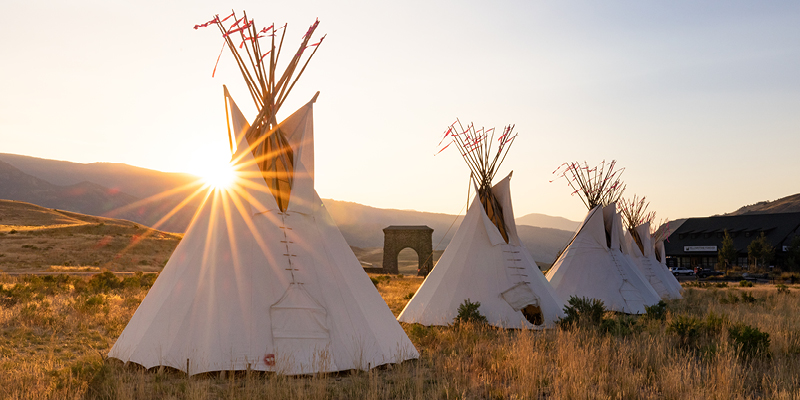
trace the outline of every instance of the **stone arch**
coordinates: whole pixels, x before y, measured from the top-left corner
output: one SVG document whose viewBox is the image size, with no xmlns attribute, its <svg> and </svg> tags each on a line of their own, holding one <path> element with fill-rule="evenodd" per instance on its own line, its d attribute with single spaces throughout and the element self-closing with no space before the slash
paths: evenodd
<svg viewBox="0 0 800 400">
<path fill-rule="evenodd" d="M 401 250 L 408 248 L 412 248 L 417 254 L 419 262 L 418 276 L 426 276 L 433 267 L 432 250 L 432 237 L 433 229 L 427 226 L 397 226 L 393 225 L 383 229 L 384 233 L 383 268 L 383 273 L 399 273 L 398 266 L 398 256 Z"/>
</svg>

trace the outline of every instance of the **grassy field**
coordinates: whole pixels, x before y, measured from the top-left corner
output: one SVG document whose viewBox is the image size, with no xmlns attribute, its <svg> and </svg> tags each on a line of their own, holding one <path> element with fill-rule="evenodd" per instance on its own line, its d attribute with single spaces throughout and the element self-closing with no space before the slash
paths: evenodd
<svg viewBox="0 0 800 400">
<path fill-rule="evenodd" d="M 373 370 L 290 378 L 260 373 L 207 374 L 187 378 L 183 373 L 167 370 L 144 371 L 104 357 L 153 283 L 154 274 L 140 274 L 122 279 L 109 273 L 91 277 L 46 276 L 42 277 L 0 275 L 0 398 L 100 398 L 104 399 L 323 398 L 431 398 L 450 399 L 479 398 L 514 399 L 539 398 L 677 399 L 694 398 L 797 398 L 800 392 L 800 288 L 770 285 L 741 288 L 722 284 L 688 288 L 684 300 L 666 303 L 666 310 L 652 309 L 649 315 L 640 317 L 604 313 L 595 321 L 586 310 L 575 323 L 547 331 L 503 330 L 468 324 L 448 327 L 403 326 L 421 355 L 420 359 Z M 374 276 L 378 289 L 396 315 L 422 281 L 417 277 Z"/>
<path fill-rule="evenodd" d="M 6 272 L 77 271 L 139 271 L 152 272 L 161 270 L 182 236 L 156 230 L 123 220 L 91 216 L 60 210 L 50 209 L 23 202 L 0 200 L 0 271 Z"/>
</svg>

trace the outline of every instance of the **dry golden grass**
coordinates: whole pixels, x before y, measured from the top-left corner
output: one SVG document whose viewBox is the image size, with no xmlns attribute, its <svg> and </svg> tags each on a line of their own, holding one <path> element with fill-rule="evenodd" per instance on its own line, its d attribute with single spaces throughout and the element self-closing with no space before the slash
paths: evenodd
<svg viewBox="0 0 800 400">
<path fill-rule="evenodd" d="M 373 282 L 378 282 L 376 286 L 389 307 L 395 316 L 398 316 L 407 303 L 414 294 L 423 281 L 425 277 L 411 276 L 402 276 L 370 274 Z"/>
<path fill-rule="evenodd" d="M 0 200 L 0 271 L 9 272 L 60 271 L 68 272 L 95 271 L 102 269 L 113 271 L 137 271 L 156 272 L 161 270 L 183 235 L 163 232 L 141 226 L 129 221 L 84 215 L 65 211 L 49 209 L 23 202 Z"/>
<path fill-rule="evenodd" d="M 184 374 L 167 370 L 144 371 L 104 358 L 152 283 L 152 276 L 142 275 L 120 279 L 108 274 L 92 277 L 0 277 L 0 398 L 206 399 L 275 398 L 360 398 L 373 399 L 398 398 L 498 398 L 509 399 L 550 398 L 697 399 L 797 398 L 800 389 L 800 288 L 778 291 L 774 285 L 758 285 L 752 288 L 688 288 L 684 300 L 668 303 L 666 320 L 608 314 L 602 326 L 558 329 L 543 331 L 503 330 L 472 325 L 441 327 L 403 326 L 420 353 L 420 359 L 369 371 L 299 377 L 289 377 L 258 373 L 208 374 L 187 378 Z M 740 322 L 770 334 L 769 354 L 744 355 L 730 339 L 727 328 Z M 421 278 L 375 277 L 382 295 L 396 315 L 408 299 L 403 298 L 421 283 Z M 699 321 L 707 327 L 684 338 L 668 327 L 685 318 Z"/>
</svg>

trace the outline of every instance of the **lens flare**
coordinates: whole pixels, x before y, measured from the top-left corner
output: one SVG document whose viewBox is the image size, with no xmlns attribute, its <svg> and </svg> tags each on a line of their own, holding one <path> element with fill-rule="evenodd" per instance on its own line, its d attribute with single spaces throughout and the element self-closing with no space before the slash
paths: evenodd
<svg viewBox="0 0 800 400">
<path fill-rule="evenodd" d="M 221 162 L 217 163 L 212 163 L 204 167 L 202 171 L 198 171 L 198 175 L 202 178 L 203 182 L 210 187 L 218 190 L 229 189 L 232 185 L 235 179 L 235 170 L 234 165 L 229 162 Z"/>
</svg>

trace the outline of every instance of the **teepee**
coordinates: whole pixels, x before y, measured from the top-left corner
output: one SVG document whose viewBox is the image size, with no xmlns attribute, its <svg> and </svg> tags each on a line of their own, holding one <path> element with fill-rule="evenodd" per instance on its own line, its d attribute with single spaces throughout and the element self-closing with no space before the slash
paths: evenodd
<svg viewBox="0 0 800 400">
<path fill-rule="evenodd" d="M 643 196 L 640 200 L 635 196 L 626 202 L 623 198 L 620 202 L 625 228 L 623 250 L 631 259 L 662 299 L 682 299 L 680 285 L 675 278 L 655 257 L 655 247 L 651 240 L 651 234 L 650 225 L 655 216 L 653 212 L 646 212 L 648 204 Z"/>
<path fill-rule="evenodd" d="M 681 294 L 685 291 L 682 286 L 675 276 L 670 271 L 666 263 L 666 257 L 665 253 L 664 242 L 668 237 L 671 231 L 669 221 L 665 220 L 657 228 L 651 225 L 650 230 L 650 239 L 652 247 L 652 253 L 650 257 L 652 259 L 666 272 L 666 282 Z"/>
<path fill-rule="evenodd" d="M 418 357 L 416 350 L 358 262 L 314 189 L 313 104 L 317 96 L 279 124 L 274 120 L 291 71 L 279 80 L 273 79 L 277 55 L 273 36 L 273 60 L 266 68 L 256 61 L 254 67 L 262 69 L 251 89 L 262 108 L 251 126 L 225 90 L 226 107 L 233 130 L 228 132 L 237 178 L 231 189 L 210 191 L 161 274 L 110 351 L 108 356 L 147 367 L 169 366 L 191 374 L 229 370 L 261 370 L 291 375 L 368 368 Z M 260 34 L 245 17 L 229 28 L 222 28 L 223 18 L 210 21 L 223 29 L 227 43 L 238 57 L 230 38 L 241 26 L 243 40 Z M 317 24 L 310 28 L 292 61 L 295 65 Z M 252 40 L 249 51 L 260 55 L 256 40 Z"/>
<path fill-rule="evenodd" d="M 632 314 L 640 314 L 645 312 L 645 307 L 658 303 L 660 297 L 629 257 L 622 252 L 624 241 L 621 217 L 616 211 L 616 203 L 624 190 L 620 177 L 622 170 L 614 170 L 615 161 L 608 164 L 604 162 L 591 169 L 587 164 L 567 163 L 555 171 L 565 178 L 590 211 L 569 244 L 545 275 L 558 295 L 563 298 L 577 297 L 601 299 L 608 309 Z"/>
<path fill-rule="evenodd" d="M 528 251 L 520 242 L 515 225 L 510 192 L 511 174 L 492 187 L 491 181 L 515 136 L 511 136 L 512 127 L 507 127 L 500 137 L 497 153 L 491 154 L 492 134 L 476 129 L 471 124 L 466 128 L 452 124 L 446 133 L 458 147 L 471 169 L 477 192 L 465 217 L 443 255 L 398 318 L 402 322 L 430 325 L 449 325 L 457 315 L 459 306 L 466 300 L 480 303 L 479 312 L 485 316 L 489 324 L 505 328 L 540 328 L 552 325 L 559 317 L 563 317 L 563 302 L 549 285 Z"/>
</svg>

